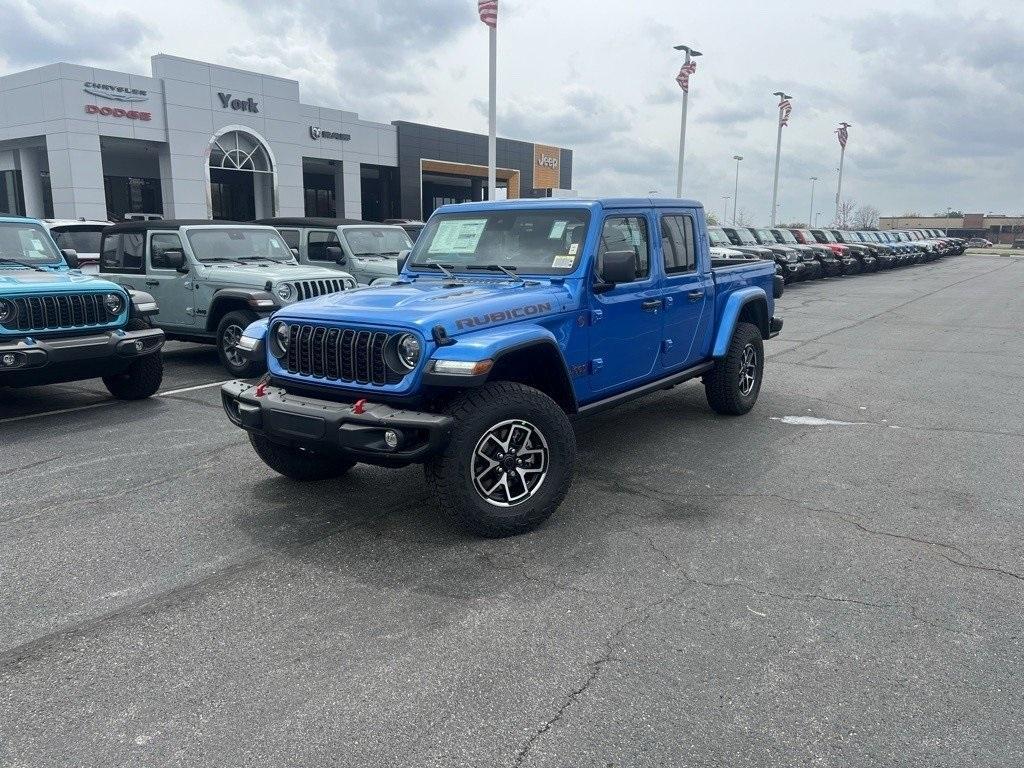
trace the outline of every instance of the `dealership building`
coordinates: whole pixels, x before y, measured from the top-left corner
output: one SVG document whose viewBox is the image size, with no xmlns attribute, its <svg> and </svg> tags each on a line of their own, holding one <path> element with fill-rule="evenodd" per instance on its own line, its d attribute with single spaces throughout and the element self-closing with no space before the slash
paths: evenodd
<svg viewBox="0 0 1024 768">
<path fill-rule="evenodd" d="M 167 218 L 242 220 L 278 216 L 331 216 L 372 220 L 391 218 L 425 219 L 439 204 L 487 199 L 487 136 L 403 121 L 388 124 L 362 120 L 356 113 L 301 103 L 298 81 L 161 54 L 151 58 L 152 77 L 59 63 L 0 77 L 0 212 L 50 218 L 122 219 L 127 213 L 155 213 Z M 565 195 L 572 187 L 572 151 L 564 148 L 500 138 L 497 145 L 498 196 L 511 198 Z"/>
<path fill-rule="evenodd" d="M 952 216 L 881 216 L 879 227 L 883 229 L 915 229 L 928 228 L 941 229 L 951 236 L 970 238 L 985 238 L 996 244 L 1011 244 L 1020 243 L 1024 237 L 1024 217 L 990 213 L 986 214 L 977 213 Z"/>
</svg>

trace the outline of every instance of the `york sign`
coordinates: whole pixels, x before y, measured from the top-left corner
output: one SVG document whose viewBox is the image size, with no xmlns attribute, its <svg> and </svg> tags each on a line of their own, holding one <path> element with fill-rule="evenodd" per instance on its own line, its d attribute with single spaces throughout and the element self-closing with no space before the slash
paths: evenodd
<svg viewBox="0 0 1024 768">
<path fill-rule="evenodd" d="M 258 113 L 258 103 L 254 99 L 250 97 L 244 100 L 232 98 L 232 94 L 228 93 L 219 92 L 218 95 L 223 108 L 253 113 Z"/>
</svg>

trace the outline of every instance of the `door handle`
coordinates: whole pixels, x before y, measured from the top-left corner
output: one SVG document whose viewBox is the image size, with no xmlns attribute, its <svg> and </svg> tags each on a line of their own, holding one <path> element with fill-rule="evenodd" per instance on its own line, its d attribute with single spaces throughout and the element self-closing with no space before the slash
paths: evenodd
<svg viewBox="0 0 1024 768">
<path fill-rule="evenodd" d="M 642 302 L 641 306 L 644 311 L 657 312 L 662 306 L 662 299 L 653 299 L 651 300 L 647 300 Z"/>
<path fill-rule="evenodd" d="M 703 290 L 694 290 L 688 292 L 689 301 L 694 302 L 701 300 L 705 294 Z"/>
<path fill-rule="evenodd" d="M 159 281 L 153 280 L 148 280 L 144 282 L 147 287 L 157 287 L 160 285 Z"/>
</svg>

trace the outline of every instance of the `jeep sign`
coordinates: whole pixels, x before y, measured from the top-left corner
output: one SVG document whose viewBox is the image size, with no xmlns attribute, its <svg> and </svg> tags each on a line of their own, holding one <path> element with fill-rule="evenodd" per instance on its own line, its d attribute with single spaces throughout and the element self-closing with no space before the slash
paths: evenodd
<svg viewBox="0 0 1024 768">
<path fill-rule="evenodd" d="M 560 187 L 561 148 L 541 145 L 534 145 L 534 163 L 533 174 L 534 178 L 533 189 L 551 189 Z"/>
</svg>

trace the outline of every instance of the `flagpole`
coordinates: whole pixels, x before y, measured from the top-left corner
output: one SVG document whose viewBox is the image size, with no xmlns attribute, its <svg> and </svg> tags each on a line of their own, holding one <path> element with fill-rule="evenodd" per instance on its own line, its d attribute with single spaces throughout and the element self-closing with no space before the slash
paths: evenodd
<svg viewBox="0 0 1024 768">
<path fill-rule="evenodd" d="M 488 188 L 489 192 L 488 199 L 492 201 L 496 199 L 496 88 L 497 34 L 496 25 L 489 28 L 489 124 L 488 147 Z"/>
<path fill-rule="evenodd" d="M 781 112 L 781 106 L 783 102 L 791 97 L 780 91 L 773 94 L 779 96 L 780 100 L 780 113 L 778 122 L 777 143 L 774 173 L 772 205 L 770 217 L 771 221 L 771 226 L 775 227 L 777 216 L 777 200 L 781 153 L 781 146 L 783 123 Z"/>
<path fill-rule="evenodd" d="M 688 85 L 683 89 L 682 100 L 680 134 L 677 179 L 676 197 L 681 199 L 683 187 L 683 173 L 688 104 Z M 685 54 L 684 68 L 688 67 L 691 62 L 691 57 L 697 57 L 703 55 L 699 52 L 685 45 L 676 45 L 675 50 L 683 50 Z"/>
</svg>

